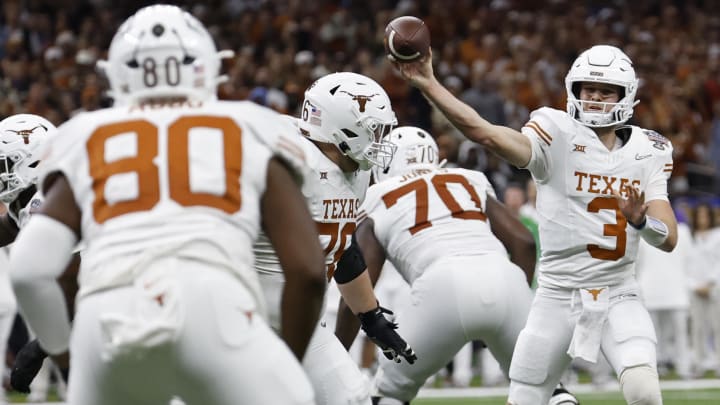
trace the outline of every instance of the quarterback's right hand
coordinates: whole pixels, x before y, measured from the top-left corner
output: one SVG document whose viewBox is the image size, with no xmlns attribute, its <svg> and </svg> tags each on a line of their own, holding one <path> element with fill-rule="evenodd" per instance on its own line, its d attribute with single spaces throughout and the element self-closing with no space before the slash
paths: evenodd
<svg viewBox="0 0 720 405">
<path fill-rule="evenodd" d="M 24 345 L 17 354 L 15 360 L 10 377 L 10 384 L 13 389 L 19 392 L 26 393 L 30 393 L 30 385 L 42 366 L 44 359 L 49 355 L 41 348 L 37 338 Z"/>
<path fill-rule="evenodd" d="M 428 55 L 414 62 L 405 62 L 401 63 L 395 60 L 390 56 L 387 57 L 400 73 L 403 78 L 422 91 L 428 87 L 435 78 L 434 77 L 432 62 L 432 52 L 430 49 Z"/>
<path fill-rule="evenodd" d="M 367 312 L 357 314 L 360 319 L 362 328 L 370 339 L 380 348 L 387 359 L 400 363 L 402 356 L 408 363 L 413 364 L 417 357 L 412 349 L 402 337 L 396 333 L 397 324 L 386 319 L 383 314 L 393 314 L 393 312 L 379 306 L 375 309 Z"/>
</svg>

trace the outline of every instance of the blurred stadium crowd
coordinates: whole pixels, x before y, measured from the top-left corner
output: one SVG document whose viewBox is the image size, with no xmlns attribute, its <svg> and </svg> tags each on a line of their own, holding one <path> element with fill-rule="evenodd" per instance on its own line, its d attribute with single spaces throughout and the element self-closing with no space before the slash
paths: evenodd
<svg viewBox="0 0 720 405">
<path fill-rule="evenodd" d="M 430 27 L 438 76 L 492 122 L 519 128 L 532 110 L 544 104 L 565 109 L 564 73 L 578 51 L 600 42 L 618 45 L 634 60 L 642 84 L 634 121 L 642 127 L 653 128 L 672 140 L 676 155 L 671 191 L 675 196 L 717 196 L 720 161 L 720 17 L 714 10 L 713 1 L 594 1 L 551 0 L 540 2 L 514 0 L 453 1 L 451 7 L 443 0 L 397 1 L 212 0 L 208 1 L 169 1 L 186 7 L 209 27 L 220 47 L 235 50 L 237 56 L 224 66 L 230 80 L 219 90 L 223 99 L 251 99 L 295 115 L 305 88 L 319 75 L 335 71 L 352 71 L 376 78 L 387 90 L 402 124 L 424 127 L 438 137 L 448 159 L 465 166 L 501 172 L 492 177 L 501 190 L 515 171 L 474 150 L 473 145 L 459 145 L 461 140 L 417 92 L 396 77 L 391 65 L 385 62 L 381 35 L 387 22 L 395 16 L 406 14 L 422 17 Z M 0 12 L 0 117 L 22 112 L 39 114 L 58 124 L 79 111 L 92 110 L 109 103 L 104 94 L 104 80 L 96 73 L 95 62 L 102 57 L 120 21 L 147 1 L 4 0 Z"/>
<path fill-rule="evenodd" d="M 533 109 L 545 105 L 565 110 L 564 74 L 580 50 L 602 43 L 620 46 L 632 59 L 641 82 L 638 105 L 632 123 L 655 129 L 672 141 L 675 152 L 670 191 L 680 219 L 694 229 L 701 220 L 706 228 L 720 223 L 720 50 L 720 18 L 714 1 L 626 0 L 603 1 L 445 0 L 316 0 L 210 0 L 202 1 L 167 1 L 187 8 L 209 27 L 220 49 L 233 49 L 237 55 L 223 66 L 230 79 L 220 87 L 221 99 L 249 99 L 289 114 L 298 114 L 305 88 L 321 75 L 336 71 L 354 71 L 374 78 L 387 90 L 401 124 L 427 128 L 437 139 L 443 156 L 453 165 L 485 171 L 500 196 L 519 185 L 518 208 L 527 202 L 526 175 L 467 141 L 416 91 L 399 78 L 385 58 L 382 41 L 385 24 L 398 15 L 414 15 L 424 19 L 430 28 L 437 75 L 444 84 L 491 122 L 520 129 Z M 79 112 L 109 106 L 105 80 L 95 70 L 95 61 L 106 58 L 105 51 L 120 22 L 137 9 L 152 2 L 131 0 L 3 0 L 0 10 L 0 118 L 21 112 L 42 115 L 57 125 Z M 714 300 L 720 303 L 719 275 L 714 274 Z M 696 210 L 708 210 L 709 220 L 696 218 Z M 717 261 L 705 264 L 717 268 Z"/>
</svg>

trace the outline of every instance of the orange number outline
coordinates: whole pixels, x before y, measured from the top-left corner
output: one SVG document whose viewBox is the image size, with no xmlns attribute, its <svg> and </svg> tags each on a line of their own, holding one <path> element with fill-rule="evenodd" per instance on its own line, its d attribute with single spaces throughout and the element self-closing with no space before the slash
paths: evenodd
<svg viewBox="0 0 720 405">
<path fill-rule="evenodd" d="M 334 222 L 325 223 L 323 222 L 316 222 L 317 230 L 319 235 L 326 235 L 330 237 L 330 240 L 324 250 L 325 258 L 337 245 L 337 249 L 333 255 L 332 263 L 327 265 L 327 279 L 329 282 L 332 278 L 336 269 L 336 265 L 344 252 L 349 239 L 355 230 L 356 226 L 355 222 L 348 222 L 340 230 L 340 223 Z"/>
<path fill-rule="evenodd" d="M 389 208 L 396 204 L 400 198 L 410 193 L 415 192 L 416 206 L 415 219 L 415 223 L 409 230 L 411 236 L 424 229 L 432 226 L 432 224 L 428 219 L 428 187 L 424 179 L 421 178 L 406 184 L 387 193 L 382 198 L 386 207 Z"/>
<path fill-rule="evenodd" d="M 159 185 L 159 169 L 152 160 L 158 155 L 158 130 L 153 124 L 145 120 L 135 120 L 101 126 L 95 130 L 86 143 L 89 160 L 89 174 L 93 181 L 93 187 L 95 198 L 93 202 L 93 212 L 96 223 L 102 223 L 114 217 L 132 212 L 149 210 L 160 200 Z M 109 204 L 105 197 L 104 189 L 108 179 L 113 175 L 123 173 L 137 173 L 138 195 L 137 199 Z M 137 151 L 137 156 L 123 158 L 109 163 L 105 162 L 106 141 L 116 135 L 133 133 L 136 139 Z"/>
<path fill-rule="evenodd" d="M 616 224 L 603 224 L 603 236 L 616 236 L 616 245 L 615 249 L 606 249 L 594 244 L 588 244 L 587 249 L 591 256 L 596 259 L 603 260 L 617 260 L 623 257 L 626 251 L 627 238 L 626 227 L 628 222 L 620 210 L 617 200 L 613 198 L 600 197 L 596 197 L 588 203 L 587 210 L 590 212 L 596 213 L 603 209 L 614 210 L 616 215 Z"/>
<path fill-rule="evenodd" d="M 242 131 L 233 120 L 227 117 L 209 116 L 185 116 L 179 118 L 168 127 L 168 185 L 170 198 L 182 206 L 190 206 L 201 205 L 216 208 L 228 213 L 237 212 L 241 206 L 240 178 L 242 163 Z M 128 213 L 151 210 L 160 200 L 160 171 L 154 161 L 159 151 L 159 132 L 157 126 L 146 120 L 134 120 L 100 126 L 91 134 L 86 143 L 89 162 L 89 172 L 95 198 L 93 202 L 93 213 L 95 221 L 100 224 L 115 217 Z M 189 136 L 190 129 L 198 127 L 213 128 L 222 130 L 223 138 L 225 181 L 225 194 L 221 196 L 205 193 L 192 192 L 190 185 L 190 169 Z M 105 185 L 111 176 L 125 173 L 137 173 L 138 198 L 110 204 L 105 197 Z M 137 152 L 135 156 L 123 158 L 109 163 L 105 161 L 106 142 L 115 136 L 130 134 L 135 135 Z"/>
<path fill-rule="evenodd" d="M 482 202 L 476 190 L 463 175 L 449 173 L 447 174 L 436 174 L 430 180 L 437 194 L 451 213 L 452 217 L 460 219 L 479 220 L 486 221 L 487 217 L 482 210 Z M 426 179 L 420 178 L 395 189 L 385 194 L 382 198 L 387 208 L 395 205 L 400 198 L 412 192 L 415 192 L 416 205 L 415 224 L 408 230 L 413 235 L 422 230 L 432 226 L 432 222 L 428 220 L 428 187 Z M 450 191 L 447 186 L 448 183 L 455 183 L 463 186 L 479 211 L 467 211 L 462 208 Z"/>
</svg>

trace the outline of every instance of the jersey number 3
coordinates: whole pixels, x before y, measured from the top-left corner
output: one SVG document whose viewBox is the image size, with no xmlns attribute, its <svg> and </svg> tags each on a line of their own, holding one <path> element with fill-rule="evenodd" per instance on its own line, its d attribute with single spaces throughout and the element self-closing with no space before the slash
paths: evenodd
<svg viewBox="0 0 720 405">
<path fill-rule="evenodd" d="M 242 160 L 241 130 L 233 120 L 227 117 L 211 116 L 185 116 L 179 118 L 167 127 L 167 180 L 169 196 L 174 201 L 182 206 L 209 206 L 228 213 L 238 212 L 241 206 L 240 179 Z M 133 120 L 101 126 L 95 130 L 88 140 L 86 145 L 89 158 L 89 171 L 92 179 L 95 198 L 93 204 L 94 219 L 98 223 L 103 223 L 112 218 L 129 213 L 150 210 L 160 201 L 160 170 L 156 163 L 159 150 L 159 131 L 157 126 L 146 120 Z M 224 157 L 225 186 L 223 195 L 192 191 L 190 179 L 190 131 L 194 128 L 209 128 L 221 131 Z M 111 204 L 106 200 L 105 187 L 109 177 L 122 174 L 135 175 L 137 183 L 137 195 L 135 199 L 124 200 Z M 109 139 L 120 136 L 135 136 L 136 153 L 132 156 L 119 158 L 110 162 L 106 161 L 107 143 Z"/>
<path fill-rule="evenodd" d="M 592 258 L 603 260 L 617 260 L 623 257 L 626 251 L 627 237 L 626 231 L 627 221 L 619 208 L 617 200 L 613 198 L 597 197 L 590 201 L 587 207 L 588 212 L 596 213 L 603 209 L 615 211 L 616 217 L 616 224 L 603 224 L 603 236 L 616 236 L 616 245 L 615 249 L 606 249 L 594 244 L 588 244 L 587 249 Z"/>
<path fill-rule="evenodd" d="M 452 217 L 462 219 L 470 219 L 486 221 L 487 217 L 482 210 L 482 202 L 475 189 L 464 176 L 457 174 L 437 174 L 431 178 L 430 182 L 438 195 L 445 205 L 451 212 Z M 404 185 L 389 192 L 382 197 L 384 203 L 387 208 L 391 207 L 397 203 L 398 199 L 410 193 L 415 192 L 416 203 L 415 224 L 408 229 L 412 235 L 433 225 L 428 219 L 428 180 L 421 178 Z M 479 210 L 464 210 L 454 197 L 447 187 L 448 183 L 460 184 L 468 193 L 475 206 Z"/>
</svg>

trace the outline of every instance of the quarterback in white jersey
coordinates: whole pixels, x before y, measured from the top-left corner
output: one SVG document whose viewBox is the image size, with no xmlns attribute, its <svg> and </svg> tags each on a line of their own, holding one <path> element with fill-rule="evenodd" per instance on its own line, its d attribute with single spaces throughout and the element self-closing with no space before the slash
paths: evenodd
<svg viewBox="0 0 720 405">
<path fill-rule="evenodd" d="M 535 111 L 521 132 L 507 127 L 492 125 L 455 97 L 434 78 L 430 59 L 397 65 L 404 77 L 422 90 L 462 133 L 515 165 L 530 170 L 537 184 L 537 204 L 541 250 L 539 285 L 526 325 L 518 340 L 510 371 L 511 383 L 508 403 L 514 405 L 544 403 L 561 374 L 574 356 L 595 362 L 601 351 L 615 369 L 627 403 L 657 405 L 662 403 L 656 364 L 654 329 L 647 311 L 641 303 L 633 269 L 639 238 L 664 251 L 673 251 L 677 241 L 677 224 L 667 196 L 667 181 L 672 170 L 672 148 L 669 141 L 655 132 L 624 124 L 632 117 L 638 83 L 631 60 L 619 48 L 599 44 L 583 52 L 572 65 L 565 80 L 568 99 L 566 112 L 545 108 Z"/>
<path fill-rule="evenodd" d="M 359 221 L 351 250 L 359 250 L 373 278 L 377 278 L 387 258 L 411 287 L 411 303 L 398 315 L 399 331 L 411 341 L 419 358 L 413 366 L 383 360 L 375 379 L 374 403 L 379 404 L 411 401 L 428 378 L 449 362 L 466 343 L 473 340 L 483 340 L 507 373 L 517 337 L 524 324 L 533 297 L 523 270 L 532 273 L 535 262 L 533 237 L 512 213 L 496 200 L 492 187 L 483 173 L 459 168 L 443 169 L 438 167 L 438 148 L 431 136 L 420 128 L 400 127 L 391 132 L 388 140 L 398 147 L 388 171 L 376 169 L 375 176 L 379 182 L 371 186 L 360 208 Z M 520 268 L 508 259 L 508 251 L 493 231 L 506 241 L 514 256 L 531 259 Z"/>
<path fill-rule="evenodd" d="M 321 252 L 316 232 L 292 173 L 304 171 L 302 157 L 282 145 L 292 129 L 278 114 L 249 102 L 221 102 L 214 100 L 221 58 L 209 33 L 196 18 L 174 6 L 150 6 L 139 10 L 120 27 L 112 42 L 105 67 L 117 106 L 79 115 L 61 126 L 42 160 L 40 181 L 46 200 L 19 235 L 11 255 L 11 272 L 20 307 L 54 314 L 66 310 L 63 302 L 47 295 L 79 239 L 85 244 L 70 346 L 72 351 L 68 402 L 74 404 L 166 404 L 176 394 L 190 403 L 215 404 L 262 403 L 315 404 L 313 391 L 299 363 L 318 317 L 325 285 Z M 287 315 L 282 330 L 287 346 L 265 322 L 264 300 L 253 264 L 252 245 L 262 226 L 269 235 L 287 272 Z M 69 325 L 51 325 L 28 313 L 27 320 L 50 355 L 67 351 Z M 285 233 L 286 226 L 294 229 L 296 239 Z"/>
<path fill-rule="evenodd" d="M 384 167 L 393 155 L 391 145 L 382 142 L 382 135 L 397 123 L 390 101 L 382 87 L 370 78 L 355 73 L 341 72 L 321 77 L 306 90 L 302 117 L 294 122 L 298 127 L 298 146 L 308 165 L 308 169 L 302 189 L 307 205 L 316 224 L 321 244 L 324 249 L 328 281 L 344 274 L 336 274 L 337 263 L 350 242 L 355 226 L 357 211 L 370 181 L 370 167 L 374 165 Z M 370 404 L 369 387 L 357 365 L 323 319 L 316 329 L 303 361 L 303 365 L 313 385 L 319 405 L 348 404 Z M 284 279 L 280 262 L 266 237 L 262 233 L 255 245 L 255 263 L 268 304 L 269 318 L 273 327 L 279 328 L 279 318 L 284 310 L 281 306 L 281 295 Z M 352 302 L 357 293 L 351 290 L 358 284 L 363 295 L 372 296 L 369 307 L 353 307 L 356 313 L 373 311 L 379 307 L 370 283 L 361 276 L 349 281 L 341 286 L 347 301 Z M 404 342 L 379 312 L 384 330 L 399 345 L 393 357 L 403 356 L 412 360 Z M 339 295 L 328 291 L 328 305 L 337 308 Z M 331 285 L 329 290 L 337 291 L 337 286 Z"/>
</svg>

